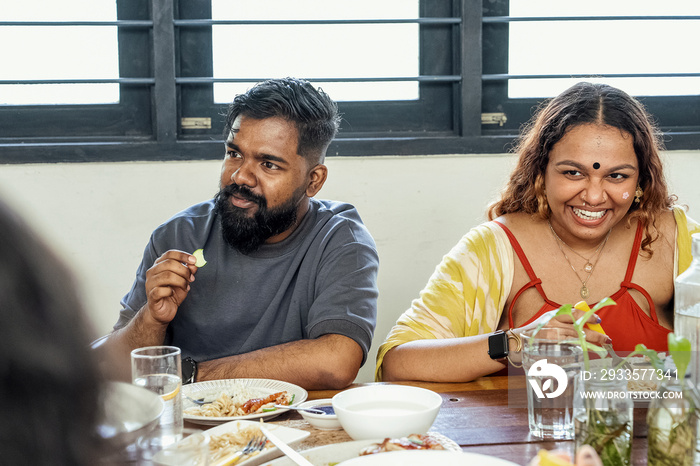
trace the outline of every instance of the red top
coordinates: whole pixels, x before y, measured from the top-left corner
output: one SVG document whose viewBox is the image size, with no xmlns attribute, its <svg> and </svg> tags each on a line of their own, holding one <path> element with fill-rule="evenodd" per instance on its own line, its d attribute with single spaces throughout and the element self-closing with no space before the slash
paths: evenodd
<svg viewBox="0 0 700 466">
<path fill-rule="evenodd" d="M 618 291 L 610 297 L 617 305 L 607 306 L 596 312 L 606 333 L 612 340 L 613 347 L 616 351 L 627 352 L 633 351 L 636 344 L 643 343 L 649 348 L 658 351 L 668 351 L 668 345 L 667 336 L 672 330 L 664 328 L 659 324 L 654 303 L 646 290 L 631 281 L 639 252 L 642 238 L 643 229 L 640 221 L 637 228 L 635 239 L 625 276 Z M 514 328 L 512 312 L 515 303 L 522 293 L 527 289 L 534 286 L 545 302 L 541 309 L 523 325 L 531 323 L 546 312 L 558 309 L 561 305 L 548 299 L 542 287 L 542 281 L 535 274 L 521 247 L 510 230 L 499 222 L 495 222 L 505 231 L 509 238 L 512 246 L 530 278 L 530 282 L 523 286 L 516 294 L 508 309 L 509 327 Z M 649 303 L 651 318 L 642 310 L 629 293 L 630 287 L 642 293 Z"/>
</svg>

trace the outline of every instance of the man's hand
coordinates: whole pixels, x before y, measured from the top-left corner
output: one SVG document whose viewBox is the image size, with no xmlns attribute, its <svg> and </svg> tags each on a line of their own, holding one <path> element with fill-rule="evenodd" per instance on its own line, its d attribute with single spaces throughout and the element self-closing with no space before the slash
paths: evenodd
<svg viewBox="0 0 700 466">
<path fill-rule="evenodd" d="M 195 265 L 196 259 L 193 255 L 182 251 L 174 250 L 169 250 L 157 259 L 152 267 L 147 271 L 145 284 L 147 300 L 146 309 L 151 318 L 162 324 L 167 324 L 174 318 L 180 305 L 186 297 L 190 289 L 190 283 L 194 281 L 197 269 Z"/>
<path fill-rule="evenodd" d="M 174 250 L 169 250 L 157 259 L 154 264 L 146 273 L 145 289 L 147 302 L 129 322 L 126 326 L 114 331 L 100 346 L 101 359 L 108 355 L 108 363 L 110 368 L 114 367 L 111 357 L 118 361 L 129 361 L 131 351 L 136 348 L 163 344 L 166 330 L 169 323 L 175 316 L 179 307 L 186 297 L 190 289 L 190 284 L 194 279 L 194 275 L 198 269 L 195 265 L 196 259 L 193 255 L 182 251 Z M 127 366 L 119 376 L 126 381 L 130 380 Z"/>
</svg>

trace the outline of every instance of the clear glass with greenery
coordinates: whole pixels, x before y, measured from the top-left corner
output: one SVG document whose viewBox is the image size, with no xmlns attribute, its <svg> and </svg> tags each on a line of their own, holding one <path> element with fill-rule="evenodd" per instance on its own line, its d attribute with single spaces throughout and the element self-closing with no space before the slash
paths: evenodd
<svg viewBox="0 0 700 466">
<path fill-rule="evenodd" d="M 652 466 L 691 466 L 695 465 L 697 436 L 698 410 L 698 395 L 691 382 L 684 377 L 691 357 L 691 344 L 686 338 L 676 337 L 672 332 L 669 336 L 669 348 L 677 373 L 663 381 L 659 389 L 659 396 L 653 400 L 649 407 L 647 416 L 648 430 L 648 442 L 647 465 Z"/>
<path fill-rule="evenodd" d="M 582 445 L 591 445 L 599 454 L 605 466 L 630 466 L 633 432 L 633 399 L 624 396 L 616 397 L 595 398 L 596 394 L 609 394 L 613 392 L 627 392 L 627 381 L 614 378 L 608 379 L 598 377 L 594 379 L 579 381 L 579 388 L 574 405 L 575 448 L 577 452 Z"/>
<path fill-rule="evenodd" d="M 697 427 L 700 416 L 700 394 L 685 376 L 691 357 L 691 344 L 688 339 L 670 333 L 668 337 L 669 351 L 676 371 L 670 370 L 654 351 L 641 344 L 636 345 L 635 350 L 613 368 L 617 370 L 633 357 L 641 355 L 646 357 L 654 368 L 663 376 L 658 396 L 650 404 L 647 415 L 648 431 L 648 453 L 647 462 L 649 466 L 694 466 L 696 457 Z M 577 418 L 576 448 L 587 443 L 595 448 L 605 466 L 628 465 L 630 457 L 633 419 L 627 408 L 609 406 L 601 410 L 600 399 L 590 398 L 581 398 L 576 400 L 580 408 Z M 566 304 L 551 314 L 550 319 L 564 314 L 572 318 L 579 342 L 583 350 L 585 372 L 591 372 L 589 350 L 604 358 L 608 351 L 586 341 L 584 330 L 586 325 L 597 331 L 603 331 L 596 325 L 587 324 L 588 319 L 601 308 L 615 304 L 611 298 L 605 298 L 590 310 L 584 301 L 574 305 Z M 579 387 L 579 392 L 593 389 L 592 383 Z M 585 312 L 578 319 L 574 318 L 574 308 Z M 544 327 L 544 322 L 538 326 L 538 330 Z"/>
<path fill-rule="evenodd" d="M 605 298 L 591 309 L 582 301 L 574 306 L 567 304 L 558 309 L 551 317 L 566 315 L 571 317 L 578 336 L 578 342 L 584 351 L 584 374 L 595 374 L 588 380 L 576 379 L 579 385 L 574 403 L 575 441 L 576 449 L 585 444 L 591 445 L 599 455 L 605 466 L 628 466 L 630 462 L 633 433 L 633 401 L 625 396 L 610 399 L 593 397 L 592 392 L 605 393 L 612 391 L 627 391 L 626 381 L 616 380 L 613 376 L 612 380 L 605 380 L 596 370 L 592 371 L 589 352 L 593 352 L 604 358 L 607 354 L 607 350 L 586 341 L 584 330 L 588 320 L 595 312 L 604 307 L 615 304 L 611 298 Z M 584 312 L 578 319 L 573 316 L 576 309 Z"/>
</svg>

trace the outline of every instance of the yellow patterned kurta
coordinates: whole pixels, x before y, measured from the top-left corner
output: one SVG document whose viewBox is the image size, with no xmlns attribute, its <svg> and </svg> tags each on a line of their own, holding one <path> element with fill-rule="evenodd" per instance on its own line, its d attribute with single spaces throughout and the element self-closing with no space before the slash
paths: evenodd
<svg viewBox="0 0 700 466">
<path fill-rule="evenodd" d="M 486 222 L 469 231 L 438 265 L 425 288 L 421 292 L 419 298 L 413 301 L 411 307 L 402 314 L 377 352 L 376 381 L 381 381 L 383 356 L 392 348 L 407 342 L 417 340 L 462 337 L 490 333 L 497 328 L 512 286 L 514 270 L 514 252 L 505 231 L 493 222 Z M 691 234 L 700 232 L 700 225 L 688 217 L 681 208 L 674 208 L 677 230 L 674 272 L 676 276 L 687 268 L 692 260 L 691 247 Z"/>
</svg>

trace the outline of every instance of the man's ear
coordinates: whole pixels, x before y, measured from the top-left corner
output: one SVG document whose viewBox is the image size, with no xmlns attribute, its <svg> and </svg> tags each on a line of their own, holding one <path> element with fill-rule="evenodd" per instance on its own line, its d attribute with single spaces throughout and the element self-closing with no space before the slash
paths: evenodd
<svg viewBox="0 0 700 466">
<path fill-rule="evenodd" d="M 309 182 L 307 186 L 306 193 L 307 197 L 313 197 L 320 191 L 324 184 L 327 178 L 327 167 L 322 164 L 318 164 L 313 167 L 309 173 Z"/>
</svg>

